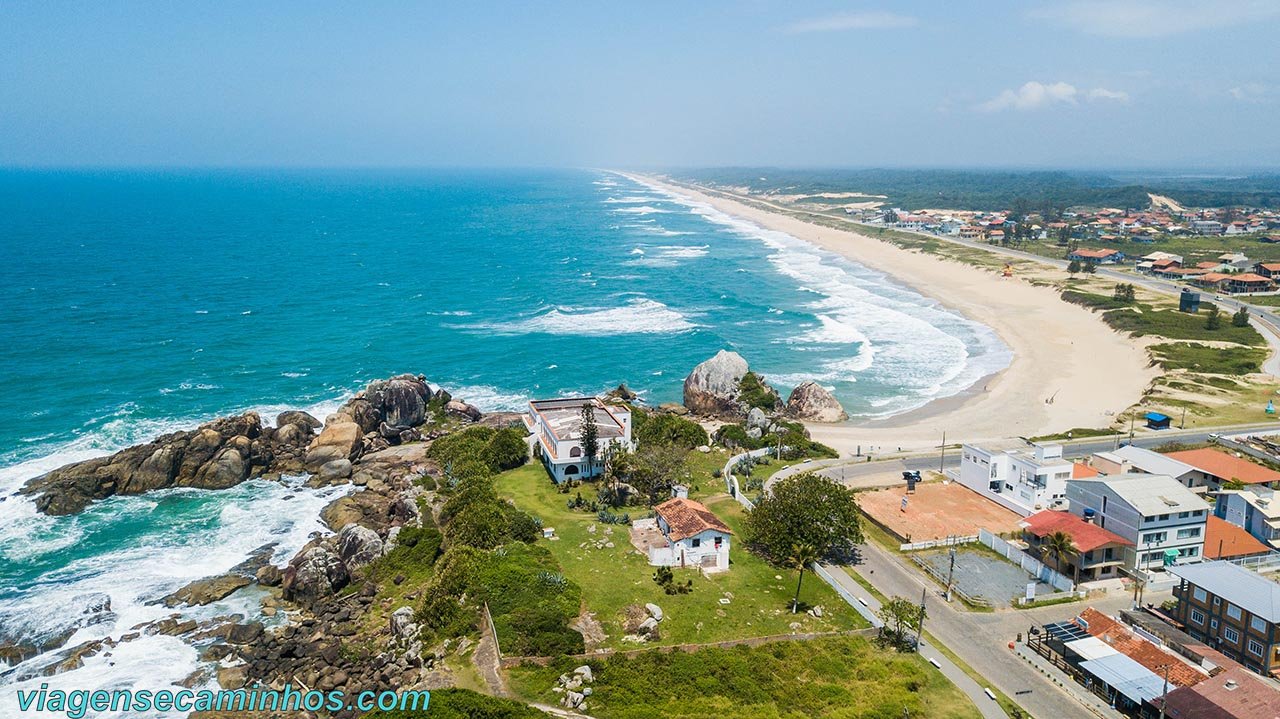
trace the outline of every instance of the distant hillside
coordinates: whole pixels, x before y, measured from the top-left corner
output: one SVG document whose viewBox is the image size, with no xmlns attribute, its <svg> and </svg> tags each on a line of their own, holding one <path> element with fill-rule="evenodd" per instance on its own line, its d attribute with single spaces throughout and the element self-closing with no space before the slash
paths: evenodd
<svg viewBox="0 0 1280 719">
<path fill-rule="evenodd" d="M 824 193 L 857 192 L 888 196 L 887 204 L 907 209 L 938 208 L 977 210 L 1002 210 L 1018 204 L 1036 211 L 1046 207 L 1097 206 L 1128 208 L 1149 206 L 1149 192 L 1170 197 L 1185 206 L 1200 207 L 1241 206 L 1280 207 L 1280 175 L 1260 175 L 1235 178 L 1149 177 L 1134 175 L 1122 178 L 1102 173 L 1051 171 L 913 170 L 864 169 L 856 170 L 804 170 L 768 168 L 714 168 L 673 172 L 673 176 L 681 179 L 751 187 L 755 190 L 804 195 Z"/>
</svg>

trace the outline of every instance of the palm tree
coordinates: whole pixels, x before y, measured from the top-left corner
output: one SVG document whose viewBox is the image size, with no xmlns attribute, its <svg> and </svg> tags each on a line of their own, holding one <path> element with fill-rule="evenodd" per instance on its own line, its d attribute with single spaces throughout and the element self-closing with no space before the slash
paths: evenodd
<svg viewBox="0 0 1280 719">
<path fill-rule="evenodd" d="M 803 543 L 792 545 L 792 550 L 788 559 L 790 564 L 798 570 L 798 576 L 796 592 L 793 602 L 793 614 L 797 613 L 802 580 L 804 572 L 808 566 L 819 559 L 819 555 L 814 545 Z"/>
<path fill-rule="evenodd" d="M 1078 552 L 1069 533 L 1061 531 L 1056 531 L 1047 536 L 1042 542 L 1041 551 L 1046 557 L 1051 556 L 1055 559 L 1055 569 L 1061 575 L 1061 562 L 1064 556 L 1069 556 Z"/>
</svg>

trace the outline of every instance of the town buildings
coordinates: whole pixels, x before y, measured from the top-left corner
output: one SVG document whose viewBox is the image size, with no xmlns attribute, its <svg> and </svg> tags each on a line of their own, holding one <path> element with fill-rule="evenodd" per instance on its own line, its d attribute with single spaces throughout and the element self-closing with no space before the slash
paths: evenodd
<svg viewBox="0 0 1280 719">
<path fill-rule="evenodd" d="M 1126 548 L 1126 568 L 1134 570 L 1157 570 L 1180 562 L 1197 561 L 1201 556 L 1210 504 L 1170 476 L 1131 473 L 1069 480 L 1066 486 L 1066 496 L 1072 513 L 1118 535 L 1134 546 Z"/>
<path fill-rule="evenodd" d="M 989 451 L 975 445 L 965 444 L 962 449 L 959 482 L 970 489 L 1026 517 L 1043 509 L 1061 506 L 1064 502 L 1066 481 L 1072 477 L 1073 463 L 1062 459 L 1062 445 L 1043 445 L 1035 447 L 1033 451 Z"/>
<path fill-rule="evenodd" d="M 1280 667 L 1280 632 L 1276 629 L 1280 620 L 1280 584 L 1225 560 L 1173 567 L 1169 571 L 1181 581 L 1174 589 L 1176 619 L 1184 625 L 1186 632 L 1248 668 L 1267 676 Z"/>
</svg>

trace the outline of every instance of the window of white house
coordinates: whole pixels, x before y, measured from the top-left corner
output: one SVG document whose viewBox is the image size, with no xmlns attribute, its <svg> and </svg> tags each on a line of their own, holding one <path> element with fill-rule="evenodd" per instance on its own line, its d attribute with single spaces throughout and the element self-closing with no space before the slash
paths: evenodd
<svg viewBox="0 0 1280 719">
<path fill-rule="evenodd" d="M 1256 631 L 1260 633 L 1266 633 L 1267 629 L 1267 626 L 1265 621 L 1259 617 L 1253 617 L 1250 623 L 1251 627 Z"/>
<path fill-rule="evenodd" d="M 1199 547 L 1192 546 L 1194 547 L 1189 547 L 1181 548 L 1177 551 L 1180 557 L 1192 557 L 1197 556 L 1199 551 Z"/>
<path fill-rule="evenodd" d="M 700 547 L 701 542 L 700 538 L 694 538 L 691 543 L 691 546 L 697 548 L 695 547 Z"/>
<path fill-rule="evenodd" d="M 1203 625 L 1205 621 L 1205 617 L 1204 613 L 1196 609 L 1192 609 L 1190 613 L 1190 617 L 1192 622 L 1199 625 Z"/>
<path fill-rule="evenodd" d="M 1187 528 L 1178 530 L 1176 535 L 1178 539 L 1185 539 L 1196 538 L 1201 535 L 1201 527 L 1194 527 L 1192 528 Z"/>
<path fill-rule="evenodd" d="M 1234 644 L 1238 642 L 1240 637 L 1239 633 L 1231 627 L 1223 627 L 1223 637 L 1229 642 Z"/>
<path fill-rule="evenodd" d="M 1241 608 L 1228 602 L 1226 610 L 1226 614 L 1229 618 L 1238 620 L 1242 617 L 1242 612 Z"/>
<path fill-rule="evenodd" d="M 1202 603 L 1207 601 L 1207 592 L 1203 589 L 1196 586 L 1193 590 L 1193 595 L 1196 601 L 1202 602 Z"/>
<path fill-rule="evenodd" d="M 1251 639 L 1248 642 L 1248 651 L 1258 656 L 1262 656 L 1264 648 L 1262 644 L 1255 640 Z"/>
<path fill-rule="evenodd" d="M 1179 512 L 1178 516 L 1180 519 L 1184 519 L 1188 517 L 1191 513 L 1189 511 L 1185 511 L 1183 512 Z"/>
<path fill-rule="evenodd" d="M 1151 544 L 1164 542 L 1167 537 L 1167 532 L 1153 532 L 1144 535 L 1141 541 L 1145 544 Z"/>
</svg>

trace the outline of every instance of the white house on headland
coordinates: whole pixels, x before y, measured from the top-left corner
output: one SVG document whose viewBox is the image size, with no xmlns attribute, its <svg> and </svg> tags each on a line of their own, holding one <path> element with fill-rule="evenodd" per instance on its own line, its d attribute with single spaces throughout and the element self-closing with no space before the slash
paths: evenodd
<svg viewBox="0 0 1280 719">
<path fill-rule="evenodd" d="M 630 410 L 624 405 L 607 404 L 593 396 L 549 400 L 533 400 L 529 402 L 529 412 L 522 418 L 530 435 L 529 441 L 556 483 L 562 483 L 570 479 L 584 479 L 596 476 L 603 471 L 604 456 L 609 449 L 634 450 Z M 581 441 L 583 406 L 590 406 L 594 415 L 597 432 L 598 452 L 590 467 L 582 451 Z"/>
<path fill-rule="evenodd" d="M 1069 480 L 1066 491 L 1071 512 L 1121 537 L 1133 545 L 1127 548 L 1126 569 L 1147 570 L 1201 559 L 1210 504 L 1175 479 L 1166 475 L 1129 473 Z"/>
<path fill-rule="evenodd" d="M 714 513 L 697 501 L 677 497 L 655 506 L 657 528 L 666 540 L 667 547 L 653 546 L 648 547 L 649 563 L 654 566 L 698 567 L 708 572 L 722 571 L 729 569 L 729 558 L 731 531 Z"/>
<path fill-rule="evenodd" d="M 1062 458 L 1062 445 L 1039 445 L 1031 452 L 1014 450 L 996 451 L 963 444 L 959 480 L 961 484 L 987 498 L 1012 510 L 1025 517 L 1045 509 L 1053 508 L 1064 501 L 1066 481 L 1072 477 L 1074 464 Z"/>
</svg>

